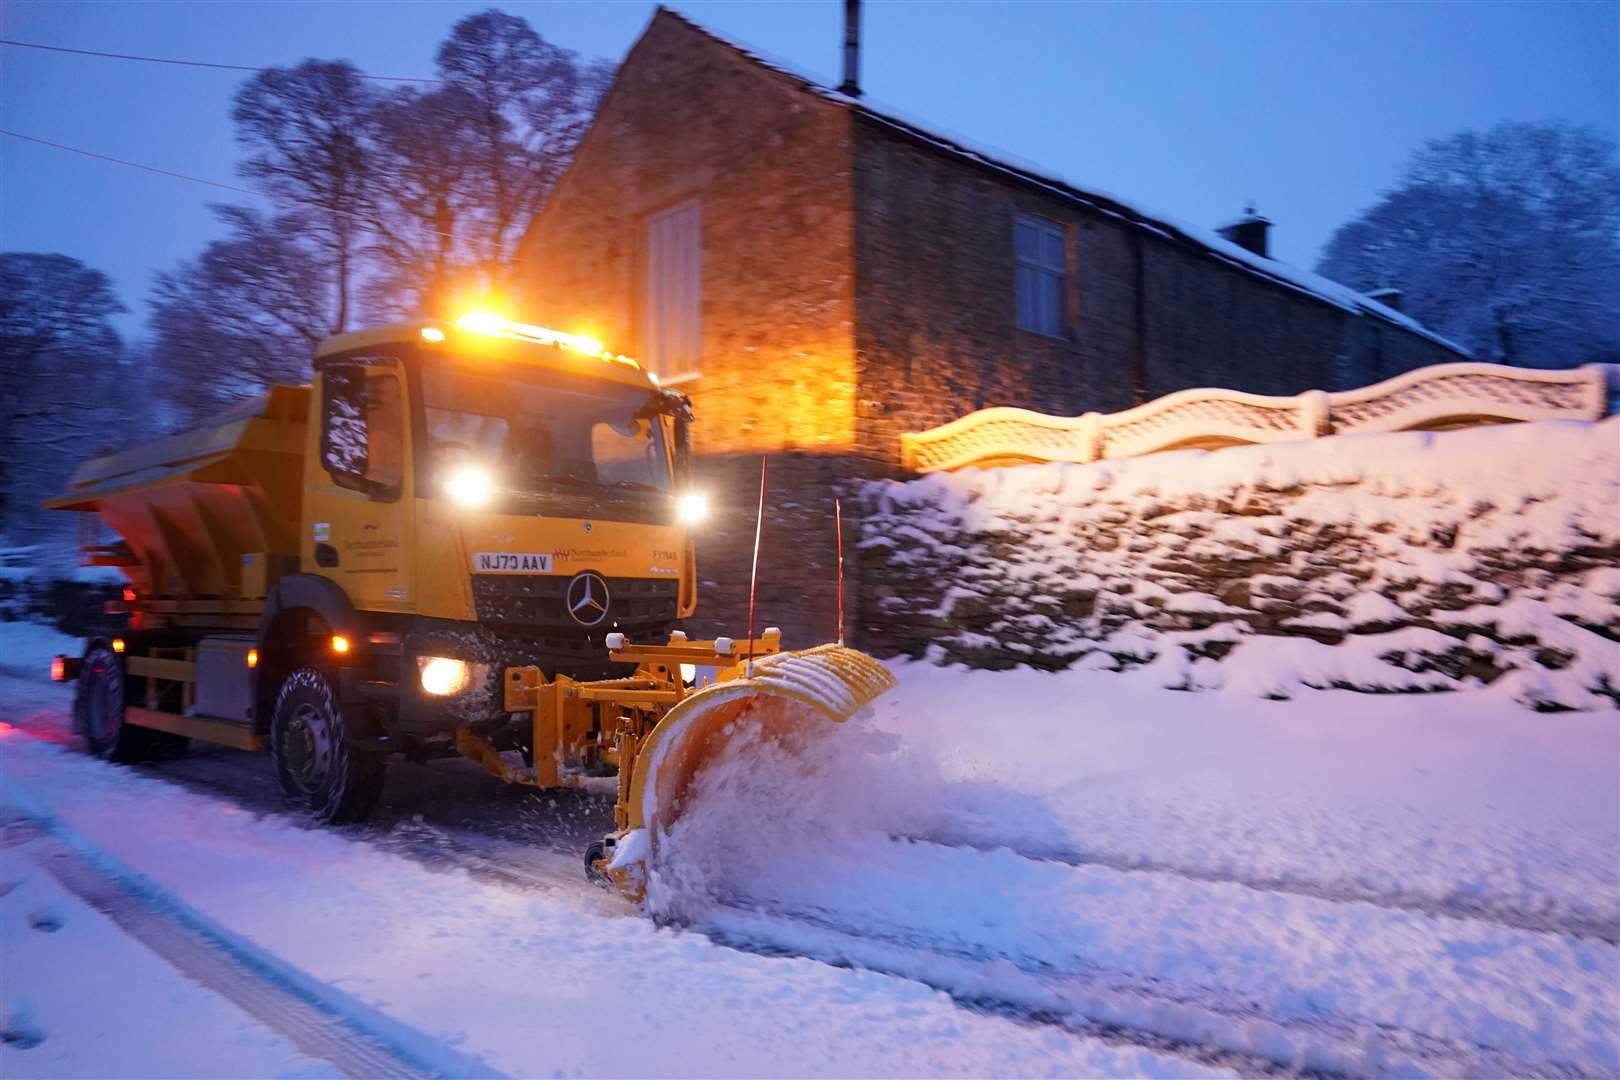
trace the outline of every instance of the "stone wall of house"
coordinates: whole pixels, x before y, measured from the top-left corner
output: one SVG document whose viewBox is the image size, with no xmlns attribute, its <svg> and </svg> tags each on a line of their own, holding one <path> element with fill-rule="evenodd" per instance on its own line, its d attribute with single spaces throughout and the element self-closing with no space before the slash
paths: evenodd
<svg viewBox="0 0 1620 1080">
<path fill-rule="evenodd" d="M 861 464 L 848 455 L 802 452 L 771 454 L 760 548 L 756 628 L 781 627 L 786 647 L 799 648 L 834 640 L 837 634 L 837 540 L 834 522 L 834 498 L 842 496 L 846 546 L 847 626 L 855 628 L 861 568 L 857 546 L 861 524 L 861 503 L 850 477 L 859 475 Z M 695 531 L 698 559 L 699 599 L 697 616 L 684 625 L 693 636 L 729 635 L 740 639 L 747 634 L 748 598 L 761 463 L 759 454 L 705 455 L 695 462 L 695 472 L 715 501 L 710 520 Z"/>
<path fill-rule="evenodd" d="M 688 632 L 744 635 L 760 454 L 771 454 L 773 472 L 764 540 L 759 626 L 780 625 L 792 645 L 827 639 L 835 621 L 827 585 L 835 560 L 831 513 L 833 484 L 853 476 L 846 454 L 854 439 L 853 245 L 850 121 L 847 110 L 805 92 L 787 76 L 759 65 L 665 10 L 660 12 L 625 62 L 571 168 L 525 240 L 519 309 L 535 321 L 588 331 L 623 350 L 645 355 L 639 334 L 644 228 L 649 215 L 691 198 L 702 200 L 702 372 L 678 385 L 694 399 L 694 479 L 715 505 L 711 518 L 699 531 L 699 608 Z"/>
<path fill-rule="evenodd" d="M 1413 367 L 1460 358 L 1437 343 L 1376 319 L 1351 314 L 1304 292 L 1260 279 L 1189 245 L 1149 233 L 961 158 L 941 154 L 888 125 L 862 117 L 855 124 L 857 441 L 861 454 L 885 465 L 897 459 L 899 433 L 928 429 L 980 408 L 1006 404 L 1061 415 L 1116 411 L 1189 386 L 1220 386 L 1270 395 L 1361 385 Z M 1019 213 L 1039 215 L 1067 229 L 1067 336 L 1060 340 L 1017 328 L 1014 302 L 1013 221 Z M 1381 371 L 1368 371 L 1373 340 L 1381 342 Z M 1143 386 L 1135 386 L 1139 348 Z M 1143 294 L 1138 328 L 1138 280 Z"/>
<path fill-rule="evenodd" d="M 937 474 L 907 482 L 876 482 L 864 488 L 863 555 L 872 583 L 862 615 L 864 641 L 881 655 L 906 654 L 983 667 L 1154 666 L 1168 687 L 1192 690 L 1222 687 L 1286 698 L 1305 686 L 1398 691 L 1437 690 L 1484 684 L 1539 709 L 1620 705 L 1620 416 L 1600 421 L 1514 424 L 1447 432 L 1344 436 L 1290 444 L 1172 453 L 1085 465 L 1046 465 Z"/>
<path fill-rule="evenodd" d="M 640 323 L 644 233 L 647 217 L 689 199 L 701 200 L 701 373 L 680 387 L 692 395 L 703 422 L 695 434 L 698 453 L 841 449 L 851 443 L 854 388 L 852 214 L 848 112 L 804 92 L 782 74 L 760 66 L 665 10 L 660 12 L 622 67 L 568 173 L 524 240 L 518 309 L 537 321 L 584 328 L 622 351 L 644 354 Z"/>
<path fill-rule="evenodd" d="M 860 119 L 855 126 L 856 265 L 857 445 L 863 456 L 889 467 L 899 461 L 899 434 L 933 427 L 984 406 L 1013 405 L 1062 414 L 1127 407 L 1132 402 L 1128 362 L 1133 312 L 1127 229 L 1110 219 L 1076 216 L 1071 205 L 934 151 L 869 119 Z M 1078 331 L 1066 340 L 1028 332 L 1015 326 L 1013 220 L 1022 211 L 1069 225 L 1068 320 Z"/>
<path fill-rule="evenodd" d="M 1368 322 L 1320 300 L 1244 273 L 1198 251 L 1151 236 L 1144 238 L 1144 281 L 1148 293 L 1146 335 L 1148 400 L 1191 387 L 1224 387 L 1253 393 L 1287 395 L 1314 388 L 1333 389 L 1341 376 L 1351 327 Z"/>
</svg>

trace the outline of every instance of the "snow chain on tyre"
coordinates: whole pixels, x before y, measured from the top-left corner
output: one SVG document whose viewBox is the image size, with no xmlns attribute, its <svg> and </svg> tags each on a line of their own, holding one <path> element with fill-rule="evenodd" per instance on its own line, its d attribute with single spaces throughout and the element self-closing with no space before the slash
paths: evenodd
<svg viewBox="0 0 1620 1080">
<path fill-rule="evenodd" d="M 350 741 L 354 733 L 350 720 L 338 700 L 329 678 L 317 668 L 306 667 L 295 670 L 279 688 L 272 717 L 269 746 L 283 794 L 295 808 L 306 810 L 324 823 L 341 824 L 365 819 L 380 794 L 386 767 L 384 755 L 354 747 Z"/>
<path fill-rule="evenodd" d="M 125 723 L 126 681 L 122 659 L 105 640 L 92 642 L 84 657 L 74 707 L 75 729 L 91 753 L 107 761 L 125 763 L 141 760 L 150 753 L 150 731 Z"/>
</svg>

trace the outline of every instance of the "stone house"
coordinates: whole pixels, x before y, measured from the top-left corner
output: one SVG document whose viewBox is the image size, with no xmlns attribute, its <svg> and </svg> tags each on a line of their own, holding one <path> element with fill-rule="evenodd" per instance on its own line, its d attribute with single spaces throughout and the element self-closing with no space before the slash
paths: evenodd
<svg viewBox="0 0 1620 1080">
<path fill-rule="evenodd" d="M 1116 410 L 1188 386 L 1216 385 L 1268 394 L 1356 385 L 1421 365 L 1464 358 L 1459 350 L 1384 303 L 1266 257 L 1267 221 L 1251 212 L 1218 233 L 1197 230 L 984 153 L 861 103 L 852 72 L 843 89 L 827 89 L 661 8 L 625 59 L 567 173 L 524 239 L 515 306 L 526 319 L 586 332 L 635 356 L 694 399 L 696 466 L 717 507 L 700 554 L 700 629 L 742 630 L 760 455 L 771 455 L 771 505 L 764 532 L 760 610 L 802 644 L 835 633 L 833 495 L 855 482 L 898 470 L 900 437 L 989 405 L 1014 405 L 1060 414 Z M 860 561 L 850 552 L 850 630 L 859 638 Z"/>
</svg>

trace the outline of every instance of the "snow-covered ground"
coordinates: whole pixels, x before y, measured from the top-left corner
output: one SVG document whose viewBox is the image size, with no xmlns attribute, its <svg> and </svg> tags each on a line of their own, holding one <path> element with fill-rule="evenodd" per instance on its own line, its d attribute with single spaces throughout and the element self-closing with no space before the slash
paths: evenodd
<svg viewBox="0 0 1620 1080">
<path fill-rule="evenodd" d="M 1195 1041 L 1283 1063 L 1358 1074 L 1414 1069 L 1439 1073 L 1616 1072 L 1620 985 L 1620 738 L 1612 712 L 1538 717 L 1483 691 L 1431 696 L 1321 692 L 1291 703 L 1163 691 L 1148 672 L 987 673 L 910 664 L 867 728 L 762 753 L 741 743 L 677 825 L 653 901 L 711 932 L 924 978 L 953 992 Z M 726 838 L 765 832 L 770 844 L 728 844 Z"/>
<path fill-rule="evenodd" d="M 20 849 L 0 850 L 0 939 L 6 988 L 0 1019 L 5 1048 L 0 1051 L 0 1074 L 7 1076 L 91 1076 L 117 1074 L 128 1077 L 331 1076 L 331 1068 L 298 1052 L 290 1043 L 214 993 L 183 976 L 162 959 L 123 933 L 110 919 L 70 892 Z M 79 1017 L 70 1033 L 61 1029 L 61 1017 Z"/>
<path fill-rule="evenodd" d="M 327 833 L 215 794 L 90 760 L 64 745 L 65 691 L 0 671 L 0 843 L 0 944 L 6 962 L 0 1004 L 31 1036 L 0 1049 L 0 1075 L 315 1075 L 343 1071 L 287 1016 L 306 1014 L 410 1071 L 582 1075 L 1194 1075 L 1307 1069 L 1355 1075 L 1620 1075 L 1620 734 L 1612 713 L 1532 714 L 1488 692 L 1376 696 L 1324 690 L 1285 701 L 1166 691 L 1147 673 L 982 671 L 896 664 L 900 685 L 865 717 L 782 744 L 746 749 L 747 731 L 705 779 L 660 855 L 651 904 L 674 922 L 661 926 L 544 858 L 534 885 L 493 883 L 456 864 L 427 868 L 372 833 Z M 234 983 L 176 962 L 160 938 L 118 939 L 138 908 L 290 1000 L 277 1012 Z M 84 999 L 137 1001 L 144 1024 L 106 1022 Z M 163 1017 L 182 1011 L 208 1029 L 190 1058 Z M 30 925 L 36 910 L 65 915 L 54 934 Z M 22 646 L 0 636 L 0 667 Z"/>
</svg>

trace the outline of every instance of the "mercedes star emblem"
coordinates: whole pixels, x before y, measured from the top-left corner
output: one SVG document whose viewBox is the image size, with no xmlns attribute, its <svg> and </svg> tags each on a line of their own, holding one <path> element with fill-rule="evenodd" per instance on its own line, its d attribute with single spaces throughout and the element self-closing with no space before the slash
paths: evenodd
<svg viewBox="0 0 1620 1080">
<path fill-rule="evenodd" d="M 606 581 L 599 574 L 592 572 L 582 572 L 574 577 L 568 585 L 565 601 L 568 613 L 573 620 L 584 626 L 594 626 L 603 621 L 608 612 L 610 596 Z"/>
</svg>

